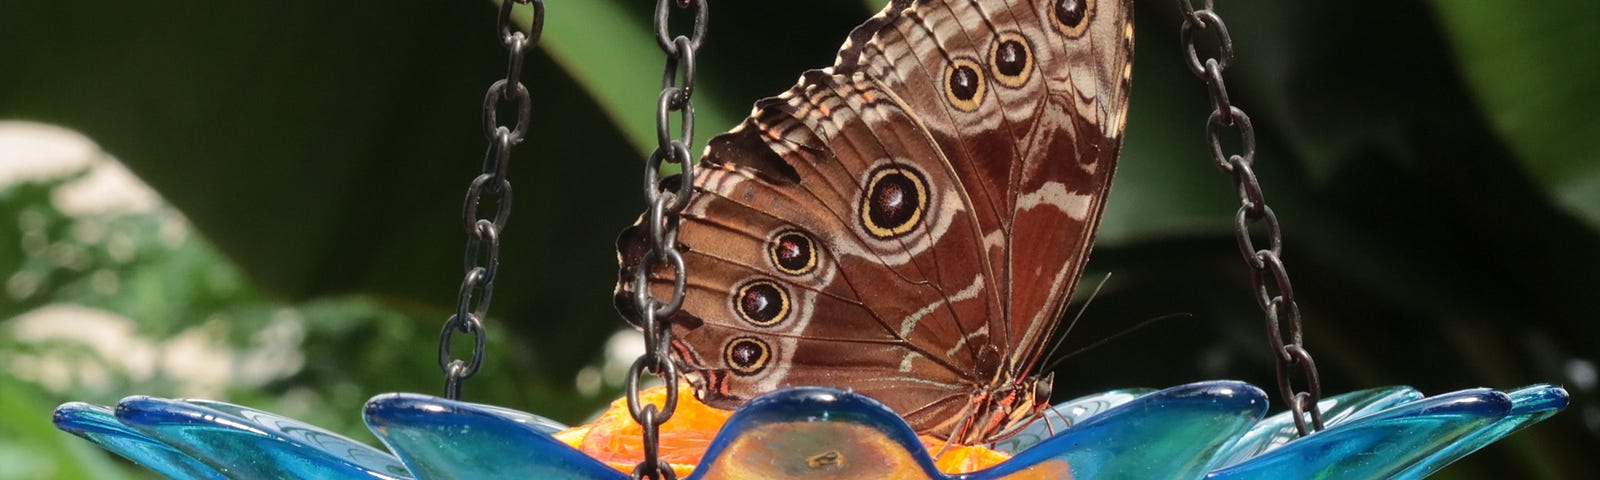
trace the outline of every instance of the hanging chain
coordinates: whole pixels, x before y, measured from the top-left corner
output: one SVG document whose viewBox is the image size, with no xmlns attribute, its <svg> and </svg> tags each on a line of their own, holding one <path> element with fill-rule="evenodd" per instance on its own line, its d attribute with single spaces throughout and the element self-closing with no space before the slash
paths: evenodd
<svg viewBox="0 0 1600 480">
<path fill-rule="evenodd" d="M 1301 436 L 1324 429 L 1320 408 L 1321 390 L 1317 369 L 1309 351 L 1304 346 L 1300 313 L 1282 256 L 1283 239 L 1278 218 L 1267 204 L 1253 167 L 1256 150 L 1255 133 L 1250 119 L 1243 110 L 1231 103 L 1222 74 L 1234 59 L 1232 40 L 1223 21 L 1215 11 L 1212 0 L 1205 0 L 1203 9 L 1196 10 L 1191 0 L 1179 0 L 1184 16 L 1181 36 L 1190 71 L 1206 84 L 1213 108 L 1207 120 L 1207 133 L 1215 165 L 1231 177 L 1242 205 L 1235 215 L 1235 232 L 1241 255 L 1251 269 L 1255 300 L 1265 315 L 1269 342 L 1274 351 L 1278 386 L 1292 413 L 1296 428 Z M 1208 33 L 1215 38 L 1218 54 L 1202 60 L 1195 44 L 1199 33 Z M 1222 144 L 1225 129 L 1237 129 L 1243 153 L 1227 154 Z M 1258 249 L 1251 235 L 1252 224 L 1264 227 L 1268 241 L 1267 248 Z M 1304 390 L 1296 390 L 1296 380 L 1305 385 Z"/>
<path fill-rule="evenodd" d="M 644 189 L 648 204 L 644 220 L 648 226 L 650 247 L 635 271 L 633 288 L 635 312 L 640 318 L 630 319 L 644 331 L 646 351 L 631 366 L 627 374 L 626 397 L 629 411 L 634 421 L 641 426 L 644 457 L 632 472 L 632 479 L 676 479 L 675 473 L 659 454 L 659 429 L 674 413 L 678 397 L 678 373 L 670 356 L 671 328 L 669 317 L 681 309 L 687 285 L 687 271 L 676 241 L 681 212 L 688 204 L 693 191 L 694 161 L 690 152 L 694 129 L 694 110 L 691 102 L 696 80 L 696 53 L 704 38 L 708 12 L 706 0 L 657 0 L 654 15 L 656 39 L 666 59 L 656 111 L 657 147 L 645 164 Z M 670 297 L 664 300 L 650 292 L 650 273 L 657 264 L 666 266 L 673 274 L 673 288 Z M 666 398 L 662 407 L 645 403 L 639 396 L 645 373 L 658 377 L 665 386 Z M 669 34 L 669 21 L 674 8 L 694 15 L 691 36 Z M 662 182 L 662 170 L 665 163 L 677 164 L 682 171 L 676 182 Z M 677 138 L 672 136 L 670 116 L 678 112 L 680 126 Z"/>
<path fill-rule="evenodd" d="M 489 145 L 482 164 L 482 171 L 468 186 L 462 213 L 467 240 L 463 261 L 465 274 L 459 290 L 455 313 L 445 322 L 439 340 L 438 362 L 445 375 L 445 396 L 451 400 L 459 399 L 463 382 L 477 373 L 482 363 L 486 341 L 484 321 L 492 299 L 493 285 L 499 265 L 500 235 L 506 226 L 512 203 L 512 188 L 506 177 L 511 148 L 522 141 L 527 130 L 531 111 L 529 91 L 519 80 L 526 52 L 535 48 L 541 35 L 544 17 L 544 0 L 503 0 L 499 8 L 496 32 L 508 53 L 506 75 L 489 87 L 483 104 L 482 123 Z M 533 19 L 530 31 L 525 33 L 516 29 L 512 17 L 513 3 L 532 3 Z M 466 360 L 454 358 L 452 351 L 453 335 L 472 334 L 472 356 Z M 497 110 L 502 103 L 515 105 L 517 122 L 510 127 L 499 124 Z M 495 205 L 491 216 L 479 217 L 479 209 L 486 201 Z"/>
</svg>

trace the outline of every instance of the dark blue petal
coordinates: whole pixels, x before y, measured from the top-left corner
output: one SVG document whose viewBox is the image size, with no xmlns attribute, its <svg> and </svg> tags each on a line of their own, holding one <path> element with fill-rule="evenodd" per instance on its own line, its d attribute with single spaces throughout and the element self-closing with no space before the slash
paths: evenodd
<svg viewBox="0 0 1600 480">
<path fill-rule="evenodd" d="M 173 447 L 221 472 L 229 478 L 407 479 L 411 476 L 398 461 L 381 451 L 328 431 L 284 417 L 220 402 L 171 400 L 148 397 L 129 397 L 118 403 L 115 414 L 119 421 L 143 434 Z"/>
<path fill-rule="evenodd" d="M 1513 403 L 1507 394 L 1487 389 L 1454 392 L 1406 404 L 1359 418 L 1300 439 L 1240 463 L 1213 472 L 1206 478 L 1222 480 L 1305 478 L 1391 478 L 1431 455 L 1451 446 L 1458 440 L 1496 422 L 1511 412 Z"/>
<path fill-rule="evenodd" d="M 465 478 L 492 479 L 624 479 L 628 477 L 549 435 L 559 429 L 559 424 L 536 416 L 497 407 L 490 407 L 417 394 L 394 393 L 376 396 L 367 403 L 363 416 L 369 427 L 420 480 Z"/>
<path fill-rule="evenodd" d="M 76 402 L 58 406 L 54 416 L 54 424 L 60 429 L 91 441 L 108 450 L 169 478 L 180 480 L 221 480 L 226 478 L 215 470 L 193 458 L 161 442 L 133 430 L 118 422 L 110 408 Z"/>
<path fill-rule="evenodd" d="M 938 472 L 930 456 L 912 429 L 891 409 L 868 397 L 837 389 L 817 387 L 796 387 L 782 390 L 757 397 L 735 412 L 715 438 L 690 480 L 706 478 L 742 478 L 757 474 L 764 478 L 798 478 L 816 474 L 834 478 L 855 478 L 887 470 L 898 476 L 919 471 L 931 479 L 949 478 Z"/>
</svg>

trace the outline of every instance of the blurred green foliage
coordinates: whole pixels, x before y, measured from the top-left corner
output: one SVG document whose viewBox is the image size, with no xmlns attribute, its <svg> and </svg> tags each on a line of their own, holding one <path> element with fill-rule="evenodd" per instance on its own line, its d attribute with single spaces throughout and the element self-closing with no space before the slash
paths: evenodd
<svg viewBox="0 0 1600 480">
<path fill-rule="evenodd" d="M 460 270 L 460 199 L 485 147 L 478 115 L 483 91 L 504 66 L 488 2 L 246 2 L 105 4 L 21 0 L 0 3 L 0 117 L 62 125 L 84 133 L 150 184 L 203 238 L 162 240 L 176 212 L 164 210 L 85 219 L 60 212 L 50 194 L 73 176 L 0 189 L 0 355 L 72 358 L 72 345 L 43 345 L 6 336 L 19 317 L 49 304 L 71 303 L 136 320 L 135 337 L 158 343 L 198 330 L 239 352 L 251 352 L 287 317 L 300 327 L 292 372 L 219 386 L 225 399 L 294 416 L 362 438 L 358 405 L 376 393 L 399 390 L 438 393 L 435 335 L 454 298 Z M 1594 1 L 1398 1 L 1357 9 L 1328 3 L 1237 0 L 1219 4 L 1239 56 L 1227 75 L 1234 102 L 1250 112 L 1262 139 L 1257 170 L 1287 233 L 1286 253 L 1327 392 L 1406 383 L 1430 393 L 1480 386 L 1566 383 L 1575 400 L 1570 410 L 1441 472 L 1441 478 L 1593 478 L 1600 420 L 1592 371 L 1600 339 L 1600 113 L 1587 90 L 1600 81 L 1600 53 L 1589 23 L 1600 14 Z M 612 394 L 578 395 L 573 378 L 602 359 L 603 342 L 623 324 L 610 309 L 614 234 L 636 217 L 642 203 L 636 170 L 648 144 L 662 65 L 648 26 L 650 1 L 551 0 L 544 42 L 525 72 L 536 110 L 531 138 L 516 150 L 510 176 L 517 193 L 492 314 L 490 362 L 467 386 L 467 398 L 578 422 Z M 1167 386 L 1210 378 L 1235 378 L 1270 387 L 1273 367 L 1231 234 L 1232 186 L 1210 166 L 1202 130 L 1208 102 L 1200 84 L 1182 67 L 1175 2 L 1138 3 L 1138 50 L 1128 141 L 1086 285 L 1114 272 L 1067 340 L 1070 351 L 1160 315 L 1186 313 L 1069 359 L 1057 371 L 1059 397 L 1127 386 Z M 805 69 L 829 64 L 844 35 L 882 1 L 820 0 L 811 2 L 714 2 L 696 99 L 700 140 L 731 126 L 755 99 L 782 91 Z M 106 381 L 49 385 L 0 367 L 0 463 L 19 466 L 0 478 L 113 478 L 125 467 L 46 425 L 50 406 L 68 399 L 107 403 L 125 394 L 182 395 L 187 379 L 123 374 Z M 88 221 L 109 233 L 90 241 L 76 233 Z"/>
<path fill-rule="evenodd" d="M 64 178 L 17 184 L 0 190 L 0 218 L 16 220 L 0 224 L 7 260 L 6 294 L 0 304 L 7 320 L 0 332 L 0 419 L 0 478 L 120 478 L 119 465 L 85 442 L 64 437 L 50 425 L 49 411 L 65 400 L 110 404 L 132 394 L 220 398 L 281 413 L 364 439 L 359 413 L 362 403 L 380 391 L 436 391 L 440 384 L 434 352 L 438 330 L 426 308 L 386 305 L 362 295 L 338 295 L 291 301 L 262 293 L 209 244 L 186 233 L 188 226 L 169 206 L 152 211 L 78 215 L 63 213 L 52 198 L 86 176 L 81 173 Z M 568 386 L 552 393 L 545 378 L 523 378 L 529 364 L 505 336 L 490 338 L 488 369 L 469 388 L 470 392 L 511 404 L 538 405 L 552 416 L 577 421 L 606 398 L 593 394 L 578 402 Z M 61 321 L 64 328 L 101 328 L 100 335 L 75 335 L 44 324 Z"/>
</svg>

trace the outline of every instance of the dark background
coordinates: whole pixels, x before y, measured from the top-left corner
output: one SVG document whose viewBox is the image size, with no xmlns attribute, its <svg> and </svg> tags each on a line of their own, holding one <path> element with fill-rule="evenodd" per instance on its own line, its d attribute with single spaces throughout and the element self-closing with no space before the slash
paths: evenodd
<svg viewBox="0 0 1600 480">
<path fill-rule="evenodd" d="M 1307 347 L 1316 355 L 1328 393 L 1404 383 L 1431 395 L 1480 385 L 1505 389 L 1541 382 L 1565 384 L 1574 399 L 1567 411 L 1467 458 L 1439 478 L 1589 478 L 1599 475 L 1600 415 L 1592 372 L 1600 339 L 1600 108 L 1591 89 L 1600 83 L 1600 46 L 1588 23 L 1600 17 L 1600 2 L 1402 1 L 1361 4 L 1237 0 L 1218 6 L 1236 42 L 1237 60 L 1226 76 L 1234 103 L 1251 114 L 1261 141 L 1257 170 L 1285 231 L 1285 256 L 1306 320 Z M 219 268 L 236 269 L 247 292 L 216 292 L 198 279 L 191 307 L 146 328 L 157 336 L 242 301 L 312 310 L 301 372 L 230 398 L 272 403 L 286 391 L 318 390 L 337 427 L 359 434 L 358 401 L 386 390 L 437 391 L 433 333 L 452 305 L 460 271 L 460 198 L 485 149 L 478 118 L 483 90 L 504 69 L 489 2 L 160 2 L 130 5 L 10 0 L 0 3 L 0 117 L 59 124 L 82 132 L 127 165 L 194 225 Z M 577 395 L 572 380 L 580 369 L 603 362 L 603 342 L 623 325 L 609 306 L 616 265 L 611 241 L 644 207 L 638 181 L 662 64 L 648 27 L 650 1 L 551 0 L 543 50 L 531 55 L 525 77 L 534 101 L 533 133 L 515 152 L 510 177 L 516 193 L 493 310 L 491 360 L 466 397 L 577 422 L 615 394 Z M 1183 68 L 1176 2 L 1143 1 L 1137 5 L 1137 48 L 1131 118 L 1114 192 L 1084 286 L 1112 275 L 1091 305 L 1072 308 L 1083 312 L 1066 349 L 1089 345 L 1152 318 L 1178 314 L 1064 361 L 1056 374 L 1057 401 L 1122 386 L 1162 387 L 1215 378 L 1241 379 L 1275 392 L 1270 352 L 1230 228 L 1236 201 L 1227 178 L 1210 165 L 1203 127 L 1209 108 L 1203 86 Z M 712 3 L 709 38 L 701 51 L 698 144 L 744 116 L 751 101 L 791 87 L 800 71 L 829 63 L 847 31 L 874 11 L 862 0 Z M 135 391 L 26 390 L 40 406 L 70 399 L 114 402 L 119 395 L 162 392 L 159 384 Z M 74 296 L 65 290 L 0 304 L 0 319 Z M 13 187 L 3 206 L 17 210 L 48 195 L 49 186 Z M 28 256 L 1 242 L 0 270 L 25 268 Z M 24 408 L 5 415 L 49 415 Z"/>
</svg>

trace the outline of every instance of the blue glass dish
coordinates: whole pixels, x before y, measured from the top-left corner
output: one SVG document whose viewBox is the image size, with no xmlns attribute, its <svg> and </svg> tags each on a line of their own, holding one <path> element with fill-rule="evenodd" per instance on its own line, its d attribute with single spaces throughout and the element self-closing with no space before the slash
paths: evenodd
<svg viewBox="0 0 1600 480">
<path fill-rule="evenodd" d="M 855 478 L 893 475 L 912 478 L 978 480 L 1069 477 L 1079 479 L 1421 478 L 1490 443 L 1564 409 L 1568 394 L 1558 386 L 1536 385 L 1508 392 L 1477 388 L 1427 398 L 1407 386 L 1373 389 L 1329 397 L 1322 402 L 1328 429 L 1300 439 L 1286 414 L 1264 418 L 1269 404 L 1262 390 L 1241 382 L 1208 381 L 1160 390 L 1115 390 L 1057 404 L 1046 417 L 993 447 L 1015 456 L 984 471 L 954 475 L 939 472 L 919 437 L 892 411 L 868 397 L 832 388 L 793 388 L 762 396 L 736 411 L 713 440 L 691 479 L 816 477 Z M 531 414 L 417 394 L 379 394 L 367 404 L 363 417 L 387 451 L 287 418 L 221 402 L 130 397 L 111 408 L 78 403 L 65 404 L 56 411 L 55 425 L 168 477 L 178 479 L 314 478 L 325 479 L 554 478 L 622 480 L 628 476 L 552 437 L 563 425 Z"/>
</svg>

